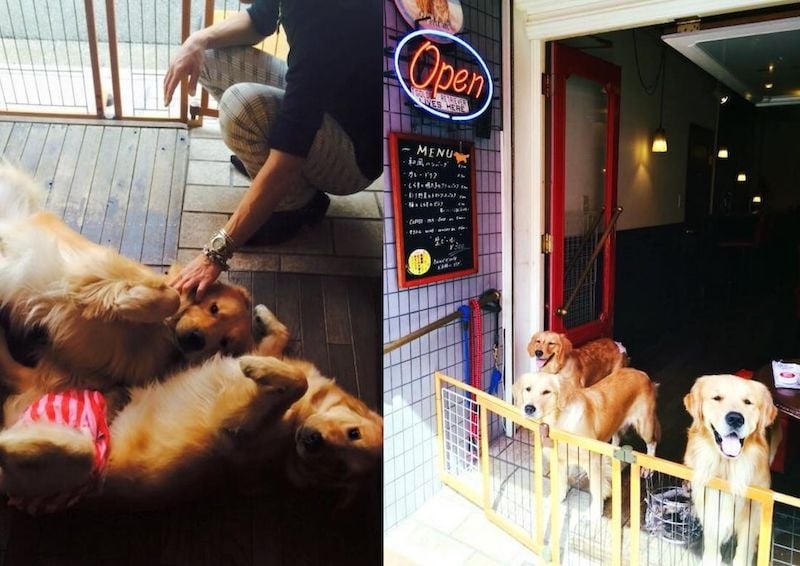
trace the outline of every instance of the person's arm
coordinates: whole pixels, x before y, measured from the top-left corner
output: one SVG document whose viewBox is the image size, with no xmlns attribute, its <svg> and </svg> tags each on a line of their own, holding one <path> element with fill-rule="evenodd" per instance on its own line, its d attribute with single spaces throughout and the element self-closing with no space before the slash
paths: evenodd
<svg viewBox="0 0 800 566">
<path fill-rule="evenodd" d="M 189 91 L 191 95 L 195 95 L 199 74 L 202 69 L 204 50 L 243 45 L 253 45 L 264 39 L 265 35 L 259 32 L 248 11 L 241 11 L 230 17 L 209 27 L 201 29 L 191 34 L 179 49 L 169 65 L 164 81 L 164 105 L 169 105 L 175 90 L 184 78 L 189 78 Z"/>
<path fill-rule="evenodd" d="M 234 247 L 238 247 L 248 240 L 269 217 L 276 206 L 299 178 L 305 158 L 289 154 L 273 149 L 229 220 L 225 226 L 225 230 L 233 241 Z M 195 291 L 197 298 L 201 300 L 209 286 L 216 281 L 222 270 L 222 266 L 210 259 L 202 252 L 167 283 L 181 293 Z"/>
</svg>

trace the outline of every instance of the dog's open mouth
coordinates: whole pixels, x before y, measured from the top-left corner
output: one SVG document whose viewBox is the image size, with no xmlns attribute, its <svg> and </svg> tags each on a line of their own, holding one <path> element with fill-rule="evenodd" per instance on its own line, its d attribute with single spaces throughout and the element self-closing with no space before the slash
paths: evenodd
<svg viewBox="0 0 800 566">
<path fill-rule="evenodd" d="M 552 358 L 553 358 L 554 354 L 551 354 L 549 357 L 545 358 L 536 358 L 536 364 L 538 369 L 540 369 L 547 365 Z"/>
<path fill-rule="evenodd" d="M 736 432 L 732 432 L 723 437 L 723 436 L 719 434 L 715 427 L 711 425 L 715 440 L 719 448 L 723 455 L 729 458 L 736 458 L 741 452 L 745 438 L 740 438 Z"/>
</svg>

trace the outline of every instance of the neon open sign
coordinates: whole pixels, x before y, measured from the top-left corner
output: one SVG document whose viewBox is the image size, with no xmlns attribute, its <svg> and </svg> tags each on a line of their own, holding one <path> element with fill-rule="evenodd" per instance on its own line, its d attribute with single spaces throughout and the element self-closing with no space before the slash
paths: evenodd
<svg viewBox="0 0 800 566">
<path fill-rule="evenodd" d="M 394 63 L 396 75 L 404 91 L 423 110 L 437 117 L 457 121 L 468 121 L 476 118 L 488 109 L 491 103 L 493 94 L 493 83 L 488 67 L 482 58 L 473 47 L 459 37 L 437 30 L 418 30 L 403 37 L 398 44 L 394 56 Z M 430 35 L 444 38 L 458 45 L 468 52 L 477 63 L 481 72 L 474 70 L 475 66 L 465 67 L 448 63 L 443 55 L 439 46 L 428 39 Z M 413 49 L 409 49 L 407 80 L 402 74 L 400 64 L 400 55 L 404 48 L 415 38 L 422 39 Z"/>
</svg>

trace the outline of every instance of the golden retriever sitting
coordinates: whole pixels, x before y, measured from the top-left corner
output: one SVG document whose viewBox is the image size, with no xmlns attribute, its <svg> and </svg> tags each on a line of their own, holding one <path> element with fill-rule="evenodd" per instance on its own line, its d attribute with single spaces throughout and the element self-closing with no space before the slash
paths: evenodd
<svg viewBox="0 0 800 566">
<path fill-rule="evenodd" d="M 556 374 L 530 373 L 522 375 L 514 384 L 514 402 L 524 416 L 542 421 L 552 427 L 580 436 L 605 442 L 612 438 L 613 444 L 618 444 L 620 434 L 632 425 L 647 446 L 647 453 L 653 456 L 660 437 L 660 424 L 656 415 L 656 386 L 645 373 L 631 368 L 621 368 L 592 386 L 587 388 L 577 387 L 572 380 Z M 569 489 L 568 478 L 568 463 L 584 468 L 588 475 L 591 498 L 591 512 L 593 517 L 601 517 L 604 500 L 610 495 L 610 485 L 607 474 L 602 473 L 602 458 L 581 456 L 577 448 L 560 443 L 558 451 L 560 470 L 562 475 L 560 501 L 565 498 Z"/>
<path fill-rule="evenodd" d="M 130 402 L 117 414 L 110 427 L 110 454 L 101 491 L 103 499 L 119 502 L 159 501 L 188 494 L 216 480 L 224 473 L 244 474 L 265 466 L 283 466 L 293 484 L 356 491 L 360 477 L 374 469 L 381 460 L 383 426 L 381 417 L 325 377 L 309 362 L 280 358 L 290 333 L 265 307 L 259 305 L 256 316 L 269 331 L 254 354 L 238 358 L 216 356 L 203 365 L 176 373 L 162 382 L 130 389 Z M 0 375 L 21 394 L 11 397 L 5 406 L 7 429 L 0 433 L 0 488 L 14 496 L 51 497 L 58 491 L 74 489 L 86 483 L 95 461 L 94 440 L 81 434 L 67 434 L 51 424 L 15 422 L 22 406 L 42 394 L 34 387 L 36 368 L 27 368 L 16 363 L 5 349 L 0 349 Z"/>
<path fill-rule="evenodd" d="M 770 453 L 766 432 L 767 427 L 776 419 L 777 411 L 768 388 L 761 383 L 730 375 L 711 375 L 698 378 L 691 390 L 684 398 L 684 405 L 694 420 L 689 430 L 684 463 L 693 469 L 692 496 L 696 514 L 703 527 L 704 537 L 703 564 L 723 564 L 719 548 L 735 533 L 737 542 L 733 565 L 750 564 L 756 551 L 760 521 L 760 505 L 740 496 L 747 486 L 769 488 L 771 480 L 769 467 Z M 729 481 L 734 495 L 703 487 L 714 476 Z"/>
<path fill-rule="evenodd" d="M 590 386 L 622 367 L 626 366 L 628 362 L 624 347 L 608 338 L 602 338 L 591 341 L 578 348 L 573 348 L 571 341 L 563 334 L 550 331 L 541 331 L 533 335 L 528 345 L 529 355 L 535 359 L 538 371 L 548 373 L 557 373 L 572 380 L 577 385 L 584 387 Z"/>
<path fill-rule="evenodd" d="M 35 327 L 44 328 L 51 344 L 45 356 L 50 364 L 72 372 L 63 376 L 67 382 L 77 377 L 81 386 L 102 389 L 115 383 L 140 384 L 161 376 L 179 361 L 199 362 L 220 351 L 230 354 L 241 354 L 252 348 L 249 296 L 244 289 L 218 283 L 200 303 L 191 297 L 183 297 L 166 285 L 166 278 L 106 247 L 94 244 L 70 228 L 54 215 L 40 210 L 42 191 L 27 174 L 9 165 L 0 165 L 0 305 L 7 313 L 13 332 L 22 334 Z"/>
</svg>

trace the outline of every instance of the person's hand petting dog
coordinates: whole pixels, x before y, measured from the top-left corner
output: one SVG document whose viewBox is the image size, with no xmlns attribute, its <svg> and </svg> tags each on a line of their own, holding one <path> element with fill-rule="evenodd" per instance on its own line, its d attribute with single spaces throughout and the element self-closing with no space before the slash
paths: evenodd
<svg viewBox="0 0 800 566">
<path fill-rule="evenodd" d="M 222 271 L 222 267 L 218 265 L 204 255 L 198 255 L 178 273 L 168 280 L 168 284 L 182 294 L 191 292 L 194 289 L 197 300 L 202 300 L 207 290 L 218 278 Z"/>
</svg>

